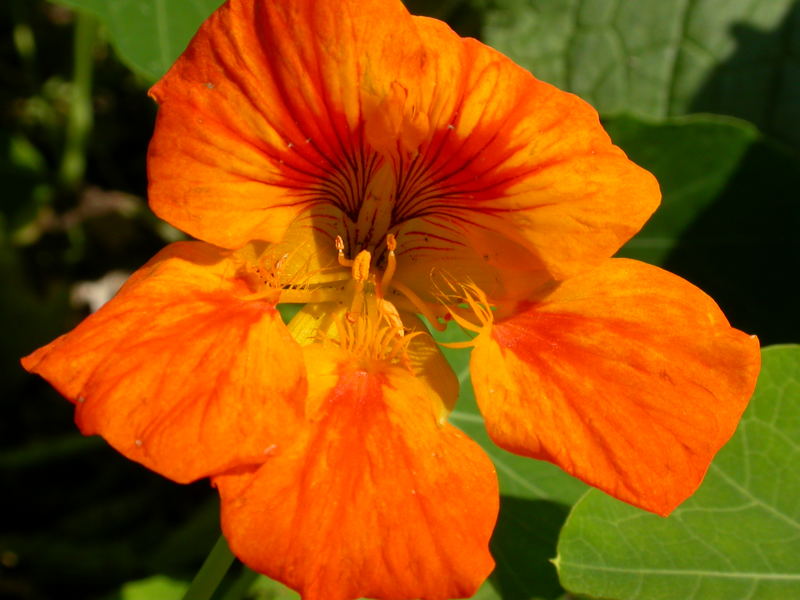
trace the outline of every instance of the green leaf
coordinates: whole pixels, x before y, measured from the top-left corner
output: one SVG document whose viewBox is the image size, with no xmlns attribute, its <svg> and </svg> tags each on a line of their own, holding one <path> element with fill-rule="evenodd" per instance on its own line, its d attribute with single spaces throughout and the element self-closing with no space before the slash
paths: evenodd
<svg viewBox="0 0 800 600">
<path fill-rule="evenodd" d="M 623 148 L 633 160 L 654 173 L 662 186 L 663 203 L 639 234 L 620 251 L 621 255 L 660 265 L 688 279 L 709 293 L 723 308 L 733 324 L 746 331 L 758 333 L 764 343 L 787 342 L 800 339 L 800 322 L 796 317 L 796 299 L 800 292 L 798 278 L 787 277 L 787 265 L 800 264 L 800 205 L 797 201 L 797 191 L 800 187 L 800 161 L 792 154 L 766 140 L 752 125 L 728 117 L 699 115 L 672 119 L 657 125 L 626 117 L 609 120 L 606 125 L 613 140 Z"/>
<path fill-rule="evenodd" d="M 162 76 L 183 51 L 202 22 L 221 4 L 223 0 L 57 0 L 59 3 L 94 14 L 107 26 L 112 42 L 123 61 L 132 69 L 153 82 Z"/>
<path fill-rule="evenodd" d="M 636 0 L 482 0 L 487 5 L 483 39 L 533 72 L 537 77 L 580 95 L 605 115 L 624 113 L 657 119 L 694 112 L 716 112 L 740 117 L 754 122 L 765 131 L 800 146 L 800 34 L 800 5 L 792 0 Z"/>
<path fill-rule="evenodd" d="M 722 195 L 748 150 L 759 138 L 759 132 L 748 123 L 725 117 L 703 115 L 670 120 L 664 123 L 649 123 L 628 117 L 607 120 L 605 125 L 614 142 L 622 147 L 633 161 L 652 172 L 660 182 L 663 196 L 662 204 L 640 232 L 629 242 L 619 255 L 643 260 L 652 264 L 663 264 L 677 245 L 692 242 L 681 238 L 691 225 Z M 701 240 L 706 247 L 710 244 L 722 247 L 731 239 Z M 737 202 L 735 197 L 725 202 Z"/>
<path fill-rule="evenodd" d="M 592 489 L 574 506 L 559 539 L 557 564 L 563 586 L 577 593 L 623 600 L 723 600 L 751 598 L 783 600 L 800 596 L 800 409 L 800 346 L 774 346 L 763 351 L 763 367 L 755 394 L 735 435 L 717 456 L 699 490 L 667 519 L 641 511 Z"/>
</svg>

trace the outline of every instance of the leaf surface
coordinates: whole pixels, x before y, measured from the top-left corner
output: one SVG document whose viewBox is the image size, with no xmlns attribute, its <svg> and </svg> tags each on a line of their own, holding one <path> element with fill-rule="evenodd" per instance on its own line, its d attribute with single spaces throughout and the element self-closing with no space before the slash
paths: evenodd
<svg viewBox="0 0 800 600">
<path fill-rule="evenodd" d="M 76 9 L 88 11 L 96 16 L 107 26 L 112 42 L 123 61 L 131 68 L 149 80 L 154 81 L 161 77 L 183 51 L 202 22 L 221 4 L 222 0 L 55 0 L 60 3 Z"/>
<path fill-rule="evenodd" d="M 745 331 L 758 333 L 762 344 L 793 342 L 800 338 L 800 322 L 797 318 L 796 298 L 800 293 L 800 279 L 787 276 L 787 265 L 800 264 L 800 205 L 797 201 L 797 191 L 800 187 L 800 162 L 794 154 L 771 142 L 745 121 L 717 115 L 692 115 L 655 123 L 628 117 L 608 119 L 606 126 L 613 140 L 624 149 L 630 158 L 655 174 L 662 188 L 662 205 L 638 234 L 618 254 L 658 265 L 687 279 L 711 295 L 723 309 L 733 325 Z"/>
<path fill-rule="evenodd" d="M 695 112 L 716 112 L 751 120 L 763 130 L 798 147 L 800 137 L 800 5 L 792 0 L 559 0 L 495 0 L 487 5 L 483 39 L 533 72 L 539 78 L 573 92 L 592 103 L 604 115 L 627 113 L 641 117 L 660 119 Z"/>
</svg>

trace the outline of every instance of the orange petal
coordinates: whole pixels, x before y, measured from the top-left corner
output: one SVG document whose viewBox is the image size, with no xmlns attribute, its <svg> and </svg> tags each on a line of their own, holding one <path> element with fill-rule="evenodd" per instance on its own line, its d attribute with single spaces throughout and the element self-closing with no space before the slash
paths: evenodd
<svg viewBox="0 0 800 600">
<path fill-rule="evenodd" d="M 227 247 L 237 247 L 252 239 L 279 240 L 289 223 L 305 208 L 327 201 L 349 212 L 360 200 L 353 197 L 356 179 L 362 183 L 369 166 L 355 156 L 364 157 L 363 141 L 354 134 L 361 125 L 361 87 L 370 81 L 379 100 L 389 90 L 399 54 L 408 55 L 407 35 L 413 33 L 411 17 L 399 1 L 366 2 L 301 0 L 286 2 L 229 0 L 200 29 L 185 53 L 150 93 L 160 104 L 157 126 L 149 151 L 150 201 L 155 213 L 194 236 Z"/>
<path fill-rule="evenodd" d="M 530 273 L 545 270 L 558 280 L 601 263 L 639 229 L 660 201 L 655 178 L 629 161 L 608 139 L 593 108 L 579 99 L 540 81 L 502 55 L 474 40 L 460 38 L 440 21 L 410 16 L 398 0 L 299 0 L 284 2 L 230 0 L 205 23 L 182 57 L 151 92 L 161 105 L 149 156 L 150 198 L 155 213 L 192 235 L 226 247 L 237 247 L 252 239 L 278 241 L 300 214 L 323 204 L 337 210 L 304 222 L 329 239 L 341 234 L 350 248 L 379 247 L 390 230 L 433 231 L 440 241 L 456 243 L 455 267 L 490 271 L 476 279 L 500 279 L 507 266 Z M 504 279 L 500 296 L 525 294 Z M 416 263 L 442 260 L 424 250 Z M 471 251 L 460 252 L 458 242 L 465 242 Z"/>
<path fill-rule="evenodd" d="M 490 435 L 497 444 L 513 452 L 555 462 L 566 471 L 620 499 L 665 516 L 696 489 L 717 450 L 731 437 L 753 390 L 760 365 L 758 339 L 731 328 L 714 301 L 689 283 L 663 270 L 636 261 L 613 259 L 587 274 L 566 281 L 547 296 L 525 307 L 523 311 L 494 325 L 490 334 L 479 338 L 471 359 L 473 386 Z"/>
<path fill-rule="evenodd" d="M 460 38 L 436 20 L 415 18 L 418 30 L 428 46 L 430 65 L 417 76 L 435 81 L 434 94 L 420 94 L 416 110 L 428 113 L 431 131 L 429 141 L 403 171 L 408 181 L 397 196 L 396 214 L 414 215 L 425 224 L 409 223 L 409 229 L 438 235 L 428 247 L 455 245 L 457 260 L 473 260 L 473 267 L 499 271 L 511 265 L 517 270 L 524 266 L 530 271 L 544 269 L 558 280 L 596 265 L 610 256 L 641 227 L 659 204 L 660 192 L 654 176 L 630 162 L 620 149 L 612 145 L 593 108 L 580 99 L 540 81 L 501 54 L 474 40 Z M 509 238 L 499 250 L 495 242 L 499 236 Z M 512 242 L 522 247 L 514 251 Z M 430 84 L 419 84 L 424 91 Z M 459 248 L 460 241 L 469 249 Z"/>
<path fill-rule="evenodd" d="M 301 351 L 286 329 L 273 305 L 263 300 L 241 300 L 251 290 L 236 277 L 237 265 L 230 253 L 200 242 L 182 242 L 168 246 L 128 280 L 116 297 L 72 331 L 22 359 L 25 369 L 41 375 L 76 405 L 76 421 L 84 434 L 99 434 L 124 455 L 176 481 L 187 482 L 237 465 L 263 461 L 263 452 L 277 432 L 289 429 L 302 413 L 305 379 Z"/>
<path fill-rule="evenodd" d="M 398 232 L 397 269 L 395 278 L 410 288 L 424 300 L 438 302 L 435 284 L 439 282 L 437 275 L 442 274 L 452 281 L 472 282 L 496 302 L 513 301 L 528 298 L 545 284 L 552 284 L 552 275 L 546 272 L 538 257 L 522 244 L 514 241 L 507 235 L 499 231 L 477 226 L 469 227 L 457 221 L 430 217 L 423 219 L 414 219 L 403 226 Z"/>
<path fill-rule="evenodd" d="M 320 407 L 304 434 L 286 447 L 276 446 L 263 466 L 215 477 L 221 495 L 223 531 L 234 553 L 251 567 L 296 589 L 307 599 L 342 600 L 364 596 L 389 599 L 466 597 L 472 595 L 494 565 L 487 547 L 498 509 L 498 490 L 492 463 L 479 447 L 451 425 L 438 423 L 438 407 L 442 401 L 406 370 L 387 366 L 361 371 L 337 351 L 317 344 L 306 348 L 310 387 L 310 404 Z"/>
</svg>

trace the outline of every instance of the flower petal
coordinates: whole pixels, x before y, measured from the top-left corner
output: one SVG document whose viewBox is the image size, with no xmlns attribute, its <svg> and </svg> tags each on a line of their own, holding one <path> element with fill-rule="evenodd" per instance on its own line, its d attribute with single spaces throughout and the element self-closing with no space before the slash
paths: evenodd
<svg viewBox="0 0 800 600">
<path fill-rule="evenodd" d="M 271 439 L 301 417 L 306 378 L 300 349 L 290 336 L 273 305 L 265 301 L 243 299 L 251 290 L 236 276 L 237 266 L 230 253 L 200 242 L 180 242 L 167 247 L 131 277 L 115 298 L 71 331 L 23 359 L 23 367 L 44 377 L 76 406 L 76 421 L 84 434 L 100 434 L 121 453 L 176 481 L 187 482 L 237 465 L 260 462 Z"/>
<path fill-rule="evenodd" d="M 440 347 L 429 333 L 426 326 L 419 317 L 410 313 L 401 313 L 403 323 L 408 329 L 407 335 L 414 335 L 407 349 L 407 366 L 413 373 L 417 377 L 441 399 L 440 421 L 444 422 L 454 408 L 458 398 L 460 386 L 458 378 L 450 364 L 442 352 Z"/>
<path fill-rule="evenodd" d="M 222 497 L 222 528 L 233 552 L 249 566 L 298 590 L 306 600 L 375 597 L 388 599 L 465 597 L 472 594 L 494 566 L 487 547 L 498 509 L 498 491 L 493 466 L 481 449 L 453 426 L 438 422 L 440 400 L 419 380 L 403 369 L 387 366 L 362 370 L 337 350 L 316 344 L 305 349 L 309 371 L 311 422 L 304 434 L 286 447 L 276 446 L 262 467 L 214 477 Z"/>
<path fill-rule="evenodd" d="M 660 194 L 655 178 L 629 161 L 610 141 L 590 105 L 537 79 L 504 56 L 474 40 L 461 38 L 438 20 L 410 16 L 398 0 L 297 0 L 291 3 L 230 0 L 203 25 L 185 53 L 151 92 L 161 105 L 149 156 L 150 200 L 155 213 L 192 235 L 226 247 L 237 247 L 253 239 L 278 241 L 297 216 L 323 204 L 336 211 L 304 223 L 330 238 L 342 234 L 350 253 L 382 246 L 387 232 L 428 232 L 470 247 L 449 257 L 474 271 L 489 270 L 482 280 L 502 279 L 503 269 L 511 263 L 561 279 L 601 263 L 634 234 L 657 206 Z M 421 262 L 441 261 L 434 251 L 435 243 L 414 260 Z M 500 295 L 523 293 L 502 281 Z"/>
<path fill-rule="evenodd" d="M 227 247 L 237 247 L 254 238 L 278 242 L 289 223 L 303 210 L 321 202 L 335 203 L 347 212 L 361 200 L 353 197 L 371 166 L 364 159 L 363 140 L 353 134 L 361 125 L 362 86 L 369 80 L 372 94 L 379 101 L 398 69 L 396 63 L 420 46 L 419 40 L 409 45 L 408 36 L 414 34 L 410 16 L 399 1 L 365 2 L 304 0 L 280 2 L 230 0 L 207 20 L 179 60 L 150 93 L 160 104 L 156 130 L 149 150 L 150 203 L 156 214 L 195 237 Z"/>
<path fill-rule="evenodd" d="M 493 326 L 490 333 L 479 337 L 471 359 L 473 386 L 490 435 L 497 444 L 516 453 L 549 460 L 574 475 L 616 497 L 665 516 L 697 488 L 714 454 L 731 436 L 754 388 L 760 363 L 758 340 L 731 327 L 712 299 L 686 281 L 659 269 L 636 261 L 613 259 L 587 274 L 566 281 L 547 296 Z"/>
<path fill-rule="evenodd" d="M 462 39 L 436 20 L 416 18 L 415 23 L 430 52 L 429 66 L 416 77 L 436 82 L 431 95 L 420 94 L 415 109 L 427 113 L 431 132 L 417 157 L 400 163 L 396 213 L 424 221 L 408 225 L 414 231 L 438 230 L 439 240 L 448 239 L 466 257 L 471 251 L 479 256 L 473 267 L 501 271 L 512 263 L 525 265 L 529 271 L 543 269 L 559 280 L 601 263 L 637 232 L 658 205 L 661 196 L 655 177 L 630 161 L 608 138 L 594 109 L 581 99 L 540 81 L 500 53 L 472 39 Z M 496 240 L 499 235 L 508 239 L 498 251 Z M 512 248 L 512 242 L 521 246 L 522 252 Z M 429 82 L 419 86 L 428 90 Z M 428 249 L 443 245 L 434 243 Z"/>
</svg>

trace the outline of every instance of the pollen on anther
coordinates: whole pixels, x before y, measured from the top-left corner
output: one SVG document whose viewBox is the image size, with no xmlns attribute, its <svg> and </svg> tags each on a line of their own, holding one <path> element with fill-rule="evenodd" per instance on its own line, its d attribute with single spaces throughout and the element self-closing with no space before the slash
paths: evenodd
<svg viewBox="0 0 800 600">
<path fill-rule="evenodd" d="M 140 439 L 136 439 L 135 442 L 134 442 L 137 447 L 142 447 L 143 443 L 144 442 Z"/>
</svg>

